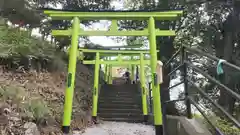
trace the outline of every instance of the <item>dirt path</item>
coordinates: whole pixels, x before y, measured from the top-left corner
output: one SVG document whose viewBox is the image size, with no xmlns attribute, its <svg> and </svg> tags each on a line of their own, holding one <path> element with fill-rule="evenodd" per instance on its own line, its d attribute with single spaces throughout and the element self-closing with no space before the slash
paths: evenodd
<svg viewBox="0 0 240 135">
<path fill-rule="evenodd" d="M 155 135 L 154 132 L 155 134 L 154 128 L 152 126 L 140 124 L 127 123 L 123 122 L 104 122 L 104 123 L 97 125 L 93 127 L 88 128 L 82 135 Z"/>
</svg>

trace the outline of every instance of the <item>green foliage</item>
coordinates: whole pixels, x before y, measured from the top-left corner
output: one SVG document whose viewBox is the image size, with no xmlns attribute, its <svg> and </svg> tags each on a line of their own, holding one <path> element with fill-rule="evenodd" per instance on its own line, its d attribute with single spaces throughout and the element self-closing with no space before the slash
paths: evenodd
<svg viewBox="0 0 240 135">
<path fill-rule="evenodd" d="M 4 27 L 0 29 L 1 33 L 0 31 L 0 57 L 23 56 L 23 55 L 26 56 L 30 57 L 31 56 L 36 58 L 39 57 L 45 57 L 52 58 L 55 52 L 55 47 L 49 43 L 45 41 L 42 41 L 36 38 L 29 36 L 29 31 L 25 31 L 17 29 L 18 28 L 8 28 Z"/>
<path fill-rule="evenodd" d="M 21 21 L 24 23 L 20 26 L 28 27 L 32 27 L 31 28 L 39 26 L 41 22 L 42 16 L 38 13 L 36 9 L 40 6 L 35 0 L 32 1 L 28 0 L 2 0 L 0 1 L 1 15 L 5 17 L 11 22 L 15 24 L 17 24 Z M 46 3 L 46 1 L 44 0 L 43 1 Z"/>
<path fill-rule="evenodd" d="M 26 105 L 26 112 L 28 116 L 28 117 L 32 116 L 36 122 L 40 122 L 44 118 L 50 114 L 50 109 L 48 107 L 46 102 L 40 99 L 34 99 L 30 100 Z"/>
<path fill-rule="evenodd" d="M 4 100 L 2 101 L 17 106 L 15 106 L 18 111 L 19 112 L 25 117 L 29 119 L 36 120 L 34 121 L 38 122 L 42 120 L 47 116 L 50 115 L 50 111 L 47 105 L 47 103 L 39 98 L 35 99 L 31 99 L 25 90 L 25 89 L 11 85 L 9 86 L 1 86 L 0 89 L 0 99 Z M 26 100 L 27 99 L 29 100 Z"/>
<path fill-rule="evenodd" d="M 20 103 L 24 98 L 26 95 L 24 94 L 26 94 L 24 90 L 21 88 L 10 86 L 1 86 L 0 89 L 0 97 L 2 97 L 3 101 L 7 101 L 8 100 L 19 105 L 19 101 Z M 18 105 L 17 107 L 19 107 Z"/>
<path fill-rule="evenodd" d="M 127 37 L 127 45 L 131 46 L 132 45 L 141 45 L 142 47 L 146 46 L 146 39 L 143 37 Z"/>
<path fill-rule="evenodd" d="M 30 35 L 30 31 L 27 31 L 16 28 L 7 28 L 6 26 L 2 26 L 1 28 L 0 26 L 0 56 L 1 62 L 0 64 L 9 67 L 14 68 L 18 68 L 22 66 L 26 69 L 30 68 L 40 70 L 45 69 L 55 71 L 59 71 L 59 70 L 63 71 L 62 67 L 65 67 L 65 62 L 63 59 L 64 55 L 67 55 L 63 52 L 59 51 L 56 50 L 56 45 L 52 44 L 47 41 L 41 40 L 37 38 Z"/>
<path fill-rule="evenodd" d="M 220 132 L 221 132 L 225 135 L 240 135 L 240 129 L 239 129 L 231 123 L 229 121 L 222 119 L 221 118 L 217 116 L 212 114 L 208 114 L 209 117 L 208 118 L 212 123 L 213 124 L 214 124 L 216 128 L 218 128 Z M 200 120 L 201 123 L 202 121 L 204 125 L 205 124 L 210 130 L 211 131 L 215 134 L 216 132 L 216 130 L 212 128 L 206 120 L 202 115 L 194 114 L 194 118 Z"/>
<path fill-rule="evenodd" d="M 225 120 L 221 119 L 217 119 L 216 126 L 226 135 L 240 135 L 240 129 L 236 127 L 230 123 Z"/>
</svg>

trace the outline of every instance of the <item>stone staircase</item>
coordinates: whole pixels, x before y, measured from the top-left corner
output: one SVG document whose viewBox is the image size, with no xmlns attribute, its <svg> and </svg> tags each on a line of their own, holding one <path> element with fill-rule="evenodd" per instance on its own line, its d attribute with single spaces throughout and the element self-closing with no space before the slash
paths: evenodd
<svg viewBox="0 0 240 135">
<path fill-rule="evenodd" d="M 142 116 L 141 97 L 140 92 L 137 84 L 129 84 L 113 85 L 107 84 L 103 86 L 102 87 L 100 91 L 98 106 L 98 116 L 102 119 L 106 121 L 117 121 L 135 123 L 140 123 L 144 121 L 143 114 Z"/>
</svg>

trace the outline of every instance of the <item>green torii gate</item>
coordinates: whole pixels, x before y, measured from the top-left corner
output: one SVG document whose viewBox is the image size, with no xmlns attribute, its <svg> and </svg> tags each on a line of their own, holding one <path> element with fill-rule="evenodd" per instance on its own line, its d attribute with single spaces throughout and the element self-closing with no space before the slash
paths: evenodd
<svg viewBox="0 0 240 135">
<path fill-rule="evenodd" d="M 155 28 L 155 20 L 173 20 L 182 15 L 184 11 L 169 11 L 155 12 L 157 11 L 152 12 L 148 11 L 149 12 L 125 11 L 121 12 L 117 11 L 113 12 L 109 11 L 105 11 L 81 12 L 73 11 L 51 10 L 48 9 L 43 12 L 53 19 L 58 20 L 73 20 L 72 28 L 65 30 L 52 30 L 52 35 L 71 36 L 71 47 L 70 51 L 69 60 L 68 76 L 67 85 L 65 97 L 64 111 L 63 130 L 64 133 L 69 133 L 70 127 L 72 109 L 72 105 L 74 88 L 75 77 L 77 56 L 78 48 L 78 36 L 148 36 L 150 44 L 151 66 L 152 77 L 153 83 L 152 84 L 154 111 L 154 119 L 155 131 L 157 135 L 163 135 L 162 116 L 161 104 L 160 95 L 160 89 L 159 85 L 156 80 L 157 80 L 157 76 L 156 69 L 157 63 L 156 40 L 156 36 L 175 36 L 175 30 L 160 30 Z M 80 28 L 80 20 L 111 20 L 112 22 L 111 27 L 110 25 L 110 30 L 106 31 L 95 30 L 93 31 L 86 31 Z M 117 20 L 148 20 L 148 29 L 140 30 L 135 30 L 119 31 L 117 27 Z"/>
<path fill-rule="evenodd" d="M 147 121 L 148 117 L 148 111 L 147 98 L 147 94 L 146 89 L 145 82 L 144 65 L 146 64 L 150 65 L 150 61 L 144 59 L 144 53 L 150 53 L 146 51 L 118 51 L 118 52 L 115 50 L 102 50 L 84 49 L 80 49 L 80 51 L 85 52 L 89 52 L 97 54 L 95 60 L 87 60 L 83 61 L 83 64 L 93 64 L 95 65 L 94 78 L 94 85 L 93 104 L 92 115 L 95 120 L 97 116 L 98 97 L 99 83 L 99 68 L 101 64 L 108 65 L 140 65 L 140 79 L 142 91 L 142 106 L 144 118 L 145 121 Z M 118 54 L 118 56 L 117 60 L 106 60 L 100 59 L 100 57 L 102 53 L 109 53 Z M 140 55 L 140 60 L 123 60 L 122 58 L 122 54 L 121 53 L 136 54 Z"/>
</svg>

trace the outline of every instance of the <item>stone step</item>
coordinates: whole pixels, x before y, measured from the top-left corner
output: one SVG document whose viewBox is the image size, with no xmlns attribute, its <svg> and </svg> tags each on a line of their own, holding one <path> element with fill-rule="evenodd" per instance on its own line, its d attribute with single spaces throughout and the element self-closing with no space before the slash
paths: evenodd
<svg viewBox="0 0 240 135">
<path fill-rule="evenodd" d="M 101 87 L 103 91 L 104 90 L 110 90 L 108 91 L 120 90 L 124 91 L 125 90 L 137 91 L 139 87 L 135 86 L 127 86 L 115 85 L 115 86 Z"/>
<path fill-rule="evenodd" d="M 133 86 L 135 87 L 133 87 L 129 86 L 131 87 L 125 86 L 115 86 L 113 87 L 103 87 L 102 86 L 101 91 L 125 91 L 138 92 L 138 87 Z"/>
<path fill-rule="evenodd" d="M 114 101 L 112 100 L 116 101 L 120 101 L 124 100 L 129 101 L 133 101 L 134 100 L 135 102 L 136 98 L 130 97 L 101 97 L 103 96 L 99 97 L 99 100 Z"/>
<path fill-rule="evenodd" d="M 124 118 L 103 118 L 99 117 L 103 120 L 106 121 L 111 121 L 122 122 L 135 123 L 143 123 L 144 120 L 142 119 L 138 119 Z"/>
<path fill-rule="evenodd" d="M 130 113 L 98 113 L 98 117 L 99 116 L 103 118 L 125 118 L 138 119 L 142 119 L 143 117 L 143 115 L 142 114 Z"/>
<path fill-rule="evenodd" d="M 140 109 L 141 107 L 139 105 L 135 104 L 121 104 L 107 103 L 102 103 L 101 105 L 101 103 L 97 106 L 100 108 L 104 108 L 115 109 L 119 109 L 117 108 L 122 109 L 129 109 L 133 108 L 136 109 Z"/>
<path fill-rule="evenodd" d="M 135 104 L 139 103 L 134 100 L 109 100 L 103 99 L 99 99 L 99 101 L 97 101 L 101 104 L 102 103 L 108 103 L 121 104 Z"/>
<path fill-rule="evenodd" d="M 104 100 L 109 101 L 113 100 L 117 101 L 121 100 L 132 101 L 132 100 L 137 101 L 138 98 L 141 99 L 140 95 L 139 97 L 112 97 L 114 96 L 107 97 L 99 96 L 99 100 Z"/>
<path fill-rule="evenodd" d="M 112 96 L 102 97 L 104 96 L 99 96 L 98 100 L 99 99 L 100 100 L 113 101 L 113 100 L 116 101 L 124 101 L 122 100 L 131 101 L 139 101 L 139 98 L 141 101 L 141 97 L 133 97 L 135 96 L 129 97 L 118 96 L 116 97 Z"/>
<path fill-rule="evenodd" d="M 118 94 L 112 95 L 109 94 L 105 95 L 99 95 L 99 98 L 131 98 L 132 99 L 141 98 L 141 96 L 135 95 L 128 95 L 130 94 L 126 95 L 116 95 Z"/>
<path fill-rule="evenodd" d="M 118 106 L 126 107 L 131 106 L 129 107 L 133 106 L 131 107 L 137 106 L 138 108 L 141 104 L 136 103 L 138 102 L 128 103 L 130 102 L 127 103 L 123 102 L 119 101 L 121 102 L 99 102 L 99 107 L 103 106 L 101 105 L 106 105 L 115 106 L 113 105 Z M 127 107 L 126 109 L 128 109 Z"/>
<path fill-rule="evenodd" d="M 102 86 L 107 87 L 124 87 L 122 86 L 127 87 L 125 86 L 130 87 L 137 87 L 139 85 L 135 84 L 123 84 L 119 85 L 111 84 L 106 84 Z"/>
<path fill-rule="evenodd" d="M 140 92 L 128 91 L 100 91 L 100 94 L 104 94 L 102 95 L 109 94 L 124 94 L 122 95 L 127 94 L 133 94 L 134 95 L 139 93 Z"/>
<path fill-rule="evenodd" d="M 112 93 L 108 93 L 104 94 L 100 93 L 99 96 L 100 97 L 135 97 L 140 95 L 138 94 L 130 94 L 128 93 L 124 94 Z"/>
<path fill-rule="evenodd" d="M 142 114 L 142 110 L 140 109 L 133 109 L 135 108 L 126 109 L 122 108 L 124 109 L 115 108 L 117 109 L 105 108 L 99 108 L 98 111 L 100 113 L 109 113 L 107 112 L 116 113 L 133 113 Z"/>
<path fill-rule="evenodd" d="M 143 122 L 143 116 L 141 106 L 141 96 L 137 85 L 125 84 L 123 85 L 105 85 L 101 88 L 99 96 L 98 112 L 98 116 L 104 120 L 107 121 L 131 122 L 135 122 L 139 123 Z"/>
<path fill-rule="evenodd" d="M 132 92 L 128 91 L 130 92 L 120 91 L 102 91 L 101 90 L 100 95 L 117 95 L 115 94 L 122 95 L 137 95 L 140 93 L 138 92 Z"/>
</svg>

